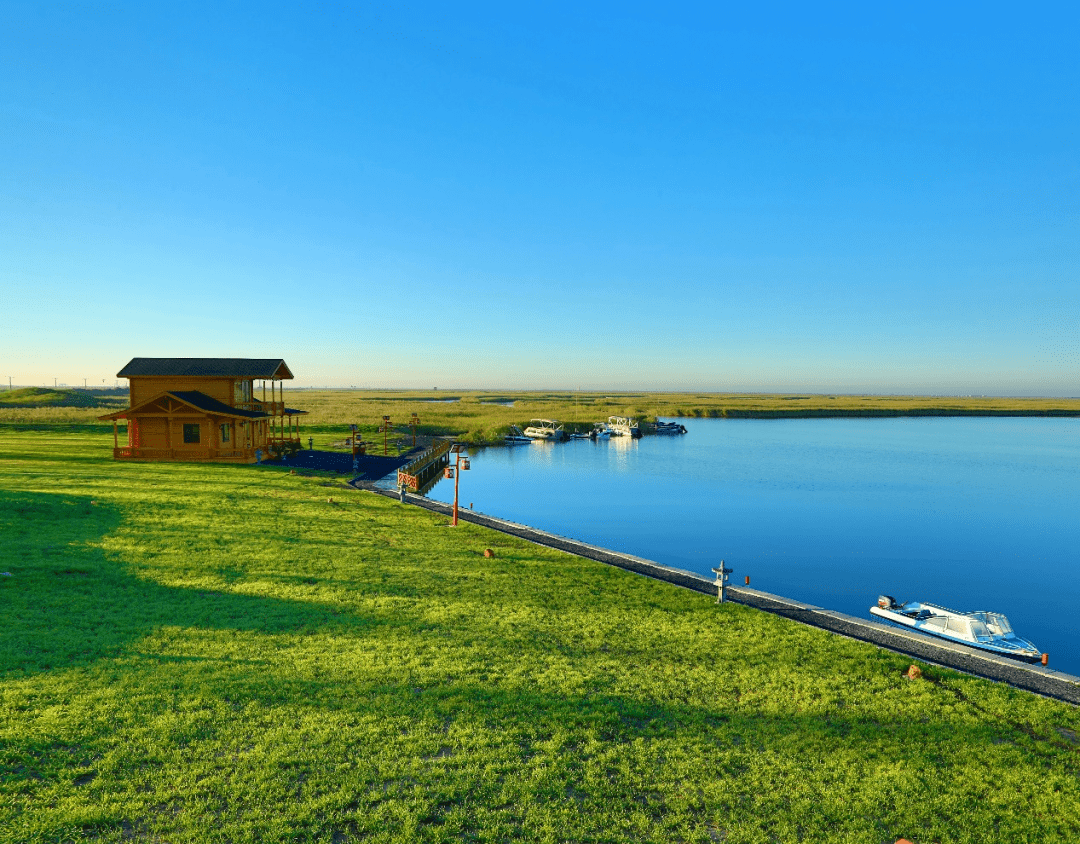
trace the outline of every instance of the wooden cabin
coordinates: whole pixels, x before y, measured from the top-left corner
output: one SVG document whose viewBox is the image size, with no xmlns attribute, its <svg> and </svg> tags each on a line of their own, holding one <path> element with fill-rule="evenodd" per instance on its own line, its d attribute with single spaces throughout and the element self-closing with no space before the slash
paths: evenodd
<svg viewBox="0 0 1080 844">
<path fill-rule="evenodd" d="M 98 418 L 113 421 L 115 459 L 154 461 L 201 461 L 252 463 L 300 446 L 299 416 L 307 412 L 284 406 L 280 384 L 294 377 L 283 359 L 203 358 L 133 358 L 116 376 L 129 379 L 129 408 Z M 119 421 L 126 420 L 127 445 L 120 445 Z M 267 381 L 270 386 L 270 396 L 267 400 Z M 261 397 L 256 396 L 261 384 Z"/>
</svg>

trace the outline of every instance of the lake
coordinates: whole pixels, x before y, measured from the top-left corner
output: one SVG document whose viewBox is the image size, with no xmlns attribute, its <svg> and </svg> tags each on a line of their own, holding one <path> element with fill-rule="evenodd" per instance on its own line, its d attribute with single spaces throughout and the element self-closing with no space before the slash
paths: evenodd
<svg viewBox="0 0 1080 844">
<path fill-rule="evenodd" d="M 1080 419 L 951 417 L 898 419 L 680 420 L 690 431 L 686 436 L 531 444 L 474 451 L 471 471 L 461 474 L 461 505 L 562 535 L 706 574 L 723 558 L 739 585 L 747 574 L 756 588 L 865 618 L 881 592 L 901 600 L 920 599 L 963 610 L 992 609 L 1006 613 L 1017 631 L 1050 655 L 1051 667 L 1080 675 L 1080 659 L 1072 622 L 1080 592 L 1077 550 L 1080 546 Z M 441 481 L 428 495 L 438 501 L 452 501 L 453 484 Z"/>
</svg>

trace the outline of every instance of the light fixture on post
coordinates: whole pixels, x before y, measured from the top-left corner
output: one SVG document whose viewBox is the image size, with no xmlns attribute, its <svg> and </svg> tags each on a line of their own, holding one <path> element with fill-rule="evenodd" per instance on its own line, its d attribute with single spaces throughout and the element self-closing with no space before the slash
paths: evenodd
<svg viewBox="0 0 1080 844">
<path fill-rule="evenodd" d="M 462 444 L 456 443 L 451 447 L 451 451 L 455 454 L 455 465 L 446 469 L 446 478 L 453 477 L 454 481 L 454 497 L 451 526 L 457 526 L 458 522 L 459 480 L 461 471 L 470 469 L 470 460 L 466 457 L 462 457 Z"/>
</svg>

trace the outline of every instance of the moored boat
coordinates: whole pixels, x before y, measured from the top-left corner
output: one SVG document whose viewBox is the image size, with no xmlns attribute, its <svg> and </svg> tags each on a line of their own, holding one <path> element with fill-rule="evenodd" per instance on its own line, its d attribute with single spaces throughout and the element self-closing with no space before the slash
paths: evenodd
<svg viewBox="0 0 1080 844">
<path fill-rule="evenodd" d="M 533 419 L 523 432 L 524 436 L 532 440 L 543 440 L 560 441 L 566 439 L 566 434 L 562 426 L 556 420 L 538 419 Z"/>
<path fill-rule="evenodd" d="M 525 443 L 529 443 L 533 440 L 525 436 L 521 429 L 516 426 L 510 426 L 510 432 L 504 436 L 504 442 L 508 445 Z"/>
<path fill-rule="evenodd" d="M 635 420 L 628 417 L 614 416 L 610 416 L 608 420 L 607 426 L 610 430 L 612 436 L 626 436 L 637 438 L 641 436 L 640 428 Z"/>
<path fill-rule="evenodd" d="M 655 433 L 659 435 L 679 435 L 688 433 L 686 427 L 680 423 L 674 422 L 669 422 L 657 421 L 655 425 Z"/>
<path fill-rule="evenodd" d="M 941 638 L 1002 655 L 1030 662 L 1039 662 L 1043 656 L 1033 643 L 1016 635 L 1007 618 L 1001 613 L 985 611 L 960 612 L 926 602 L 912 601 L 900 604 L 889 595 L 881 595 L 876 606 L 870 608 L 870 613 L 893 623 Z"/>
</svg>

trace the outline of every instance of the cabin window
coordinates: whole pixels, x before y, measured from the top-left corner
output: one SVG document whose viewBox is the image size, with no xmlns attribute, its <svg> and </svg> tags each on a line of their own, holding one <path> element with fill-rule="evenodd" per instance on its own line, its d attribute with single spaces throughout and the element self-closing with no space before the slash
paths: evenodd
<svg viewBox="0 0 1080 844">
<path fill-rule="evenodd" d="M 185 444 L 196 444 L 200 443 L 200 425 L 197 423 L 190 424 L 186 423 L 183 426 L 183 440 Z"/>
<path fill-rule="evenodd" d="M 234 404 L 239 405 L 252 402 L 252 384 L 250 380 L 234 381 Z"/>
<path fill-rule="evenodd" d="M 223 424 L 220 426 L 221 434 L 221 443 L 228 443 L 230 440 L 230 426 L 227 424 Z"/>
</svg>

